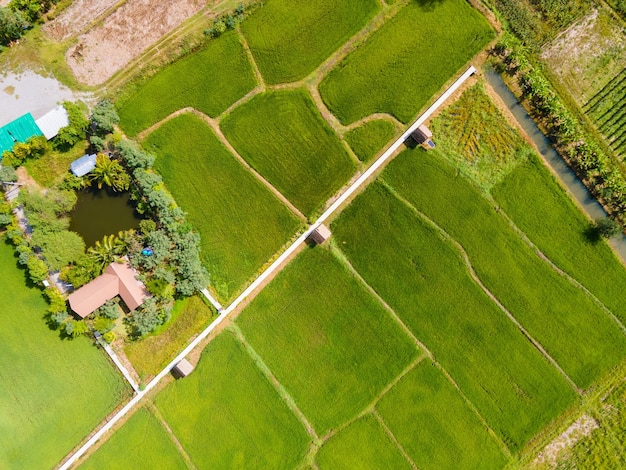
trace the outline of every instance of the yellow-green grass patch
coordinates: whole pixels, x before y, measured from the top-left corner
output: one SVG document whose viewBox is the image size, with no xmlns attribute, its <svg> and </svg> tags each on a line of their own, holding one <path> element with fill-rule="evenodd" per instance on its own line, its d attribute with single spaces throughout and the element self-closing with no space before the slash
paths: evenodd
<svg viewBox="0 0 626 470">
<path fill-rule="evenodd" d="M 390 141 L 394 136 L 396 132 L 396 128 L 392 122 L 384 120 L 376 120 L 367 122 L 345 134 L 345 139 L 361 162 L 368 162 L 382 150 Z"/>
<path fill-rule="evenodd" d="M 225 331 L 210 342 L 204 351 L 197 367 L 191 375 L 168 386 L 156 398 L 155 403 L 197 468 L 294 468 L 304 457 L 309 441 L 306 431 L 250 357 L 229 331 Z"/>
<path fill-rule="evenodd" d="M 483 16 L 463 0 L 446 0 L 434 2 L 411 1 L 358 48 L 344 59 L 321 83 L 320 92 L 329 109 L 344 123 L 350 123 L 376 112 L 390 113 L 406 124 L 459 69 L 494 37 L 494 33 Z"/>
<path fill-rule="evenodd" d="M 279 200 L 276 196 L 247 170 L 226 148 L 218 139 L 212 129 L 194 114 L 184 114 L 169 121 L 149 136 L 145 143 L 146 148 L 157 155 L 154 167 L 161 175 L 177 202 L 187 213 L 187 219 L 201 234 L 201 258 L 211 277 L 210 284 L 221 300 L 228 300 L 276 253 L 297 230 L 299 221 Z"/>
<path fill-rule="evenodd" d="M 259 95 L 236 109 L 222 121 L 221 125 L 225 135 L 243 158 L 306 215 L 311 215 L 352 176 L 357 167 L 340 143 L 338 138 L 320 115 L 311 97 L 304 89 L 287 91 L 273 91 Z"/>
<path fill-rule="evenodd" d="M 565 380 L 532 345 L 520 331 L 472 279 L 460 254 L 451 244 L 380 184 L 374 183 L 332 224 L 335 240 L 364 279 L 389 304 L 418 339 L 433 353 L 435 358 L 450 374 L 488 423 L 511 450 L 517 450 L 547 423 L 573 402 L 574 393 Z"/>
</svg>

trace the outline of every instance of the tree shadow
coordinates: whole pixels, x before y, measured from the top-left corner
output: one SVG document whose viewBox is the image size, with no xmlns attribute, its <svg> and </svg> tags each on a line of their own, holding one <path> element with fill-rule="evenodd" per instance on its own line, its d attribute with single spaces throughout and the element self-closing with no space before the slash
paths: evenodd
<svg viewBox="0 0 626 470">
<path fill-rule="evenodd" d="M 601 238 L 601 236 L 597 227 L 595 224 L 590 224 L 584 231 L 583 233 L 586 240 L 593 244 L 595 244 L 599 242 Z"/>
</svg>

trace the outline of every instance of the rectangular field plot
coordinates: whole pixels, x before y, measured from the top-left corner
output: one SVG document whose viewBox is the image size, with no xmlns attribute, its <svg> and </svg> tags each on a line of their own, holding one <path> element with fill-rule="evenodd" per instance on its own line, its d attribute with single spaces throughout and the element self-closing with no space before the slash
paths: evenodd
<svg viewBox="0 0 626 470">
<path fill-rule="evenodd" d="M 339 142 L 337 137 L 322 118 L 307 91 L 300 90 L 270 92 L 256 96 L 250 101 L 237 108 L 223 120 L 221 126 L 227 138 L 243 158 L 307 216 L 316 210 L 350 178 L 356 169 L 356 165 Z"/>
<path fill-rule="evenodd" d="M 565 380 L 532 345 L 496 305 L 472 279 L 459 252 L 381 185 L 375 183 L 358 197 L 333 225 L 335 240 L 361 275 L 395 311 L 416 336 L 434 355 L 436 359 L 449 373 L 485 419 L 511 450 L 517 450 L 538 430 L 567 407 L 574 400 L 574 393 Z"/>
<path fill-rule="evenodd" d="M 350 274 L 331 253 L 321 248 L 304 251 L 261 292 L 237 320 L 247 340 L 293 397 L 296 403 L 320 435 L 354 417 L 375 398 L 390 381 L 403 370 L 418 353 L 416 347 L 385 310 Z"/>
<path fill-rule="evenodd" d="M 161 70 L 153 76 L 123 93 L 124 97 L 116 103 L 119 110 L 120 126 L 129 136 L 133 136 L 178 110 L 187 107 L 192 107 L 212 117 L 216 117 L 257 85 L 251 65 L 236 33 L 229 32 L 210 42 L 197 52 L 193 52 Z"/>
<path fill-rule="evenodd" d="M 190 376 L 169 385 L 156 398 L 156 405 L 197 468 L 295 468 L 304 457 L 309 442 L 306 431 L 239 343 L 234 338 L 227 330 L 214 339 L 206 348 L 196 369 Z"/>
<path fill-rule="evenodd" d="M 163 177 L 167 187 L 178 203 L 188 214 L 188 219 L 201 235 L 201 257 L 211 276 L 211 285 L 222 300 L 230 299 L 295 232 L 299 224 L 295 216 L 260 182 L 236 160 L 217 138 L 212 130 L 197 115 L 185 114 L 170 120 L 149 136 L 145 144 L 148 149 L 157 155 L 154 167 Z"/>
<path fill-rule="evenodd" d="M 593 234 L 589 233 L 590 223 L 551 174 L 538 157 L 535 156 L 517 168 L 497 186 L 493 189 L 492 194 L 505 212 L 514 222 L 549 259 L 580 282 L 613 312 L 622 322 L 626 322 L 626 270 L 605 241 L 593 239 Z"/>
<path fill-rule="evenodd" d="M 480 13 L 463 0 L 447 0 L 442 2 L 410 2 L 331 72 L 321 83 L 320 92 L 329 109 L 344 123 L 350 123 L 376 112 L 392 114 L 401 121 L 407 123 L 457 71 L 493 37 L 493 31 Z"/>
<path fill-rule="evenodd" d="M 384 146 L 390 142 L 396 132 L 395 126 L 392 122 L 383 120 L 373 120 L 362 125 L 346 133 L 345 138 L 348 143 L 361 162 L 368 162 L 382 150 Z"/>
<path fill-rule="evenodd" d="M 534 252 L 511 227 L 506 220 L 480 192 L 437 154 L 437 150 L 427 153 L 421 149 L 405 151 L 388 166 L 383 176 L 399 193 L 459 242 L 467 253 L 475 271 L 485 285 L 557 362 L 578 386 L 585 388 L 626 357 L 626 337 L 612 318 L 580 289 L 561 276 Z"/>
<path fill-rule="evenodd" d="M 81 337 L 71 341 L 61 341 L 58 331 L 51 331 L 43 320 L 47 307 L 39 289 L 25 287 L 25 273 L 17 268 L 12 248 L 2 239 L 0 245 L 0 278 L 2 285 L 0 320 L 0 467 L 14 469 L 52 468 L 117 406 L 130 391 L 102 351 L 93 346 L 87 338 Z"/>
<path fill-rule="evenodd" d="M 366 415 L 341 431 L 324 444 L 318 452 L 316 459 L 318 466 L 321 470 L 348 469 L 376 470 L 381 469 L 407 470 L 411 469 L 409 462 L 404 458 L 399 449 L 390 438 L 375 417 L 371 415 Z"/>
<path fill-rule="evenodd" d="M 304 2 L 294 2 L 290 0 L 267 0 L 253 15 L 242 23 L 241 27 L 257 64 L 266 82 L 273 84 L 298 80 L 308 75 L 363 26 L 380 8 L 376 0 L 311 0 Z"/>
<path fill-rule="evenodd" d="M 117 431 L 83 464 L 79 468 L 83 470 L 99 470 L 103 469 L 112 470 L 151 470 L 159 468 L 176 470 L 177 469 L 184 470 L 188 468 L 182 456 L 169 436 L 166 430 L 156 417 L 145 408 L 141 408 Z"/>
<path fill-rule="evenodd" d="M 419 469 L 425 470 L 499 469 L 503 468 L 507 460 L 495 440 L 461 396 L 458 391 L 430 361 L 422 361 L 385 395 L 377 407 L 382 418 L 409 456 Z"/>
</svg>

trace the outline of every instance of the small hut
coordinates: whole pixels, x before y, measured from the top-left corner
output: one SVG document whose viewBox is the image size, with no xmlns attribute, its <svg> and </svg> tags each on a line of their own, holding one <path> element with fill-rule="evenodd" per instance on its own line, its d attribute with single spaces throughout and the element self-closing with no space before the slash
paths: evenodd
<svg viewBox="0 0 626 470">
<path fill-rule="evenodd" d="M 188 376 L 192 372 L 194 368 L 192 364 L 186 359 L 183 359 L 175 365 L 173 369 L 174 374 L 179 378 L 183 378 Z"/>
<path fill-rule="evenodd" d="M 312 242 L 318 245 L 324 243 L 331 236 L 331 232 L 328 227 L 327 228 L 324 224 L 320 224 L 316 229 L 312 231 L 308 238 Z"/>
<path fill-rule="evenodd" d="M 96 154 L 87 155 L 87 154 L 74 161 L 70 164 L 70 168 L 73 174 L 79 177 L 81 177 L 87 174 L 93 170 L 96 166 Z"/>
<path fill-rule="evenodd" d="M 420 145 L 426 149 L 430 149 L 436 147 L 432 140 L 433 135 L 430 129 L 426 125 L 422 124 L 416 130 L 412 132 L 411 136 L 415 141 L 416 143 Z"/>
</svg>

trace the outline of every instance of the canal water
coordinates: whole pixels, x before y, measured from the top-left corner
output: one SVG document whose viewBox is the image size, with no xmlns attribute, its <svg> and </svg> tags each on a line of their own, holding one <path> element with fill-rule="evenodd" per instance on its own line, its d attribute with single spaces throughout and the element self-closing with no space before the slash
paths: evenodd
<svg viewBox="0 0 626 470">
<path fill-rule="evenodd" d="M 603 208 L 589 192 L 573 171 L 556 151 L 550 141 L 541 131 L 495 70 L 485 70 L 485 76 L 488 83 L 500 97 L 511 112 L 519 124 L 530 137 L 544 159 L 553 170 L 563 184 L 578 202 L 581 207 L 594 221 L 607 216 Z M 626 238 L 622 235 L 609 241 L 622 260 L 626 263 Z"/>
</svg>

